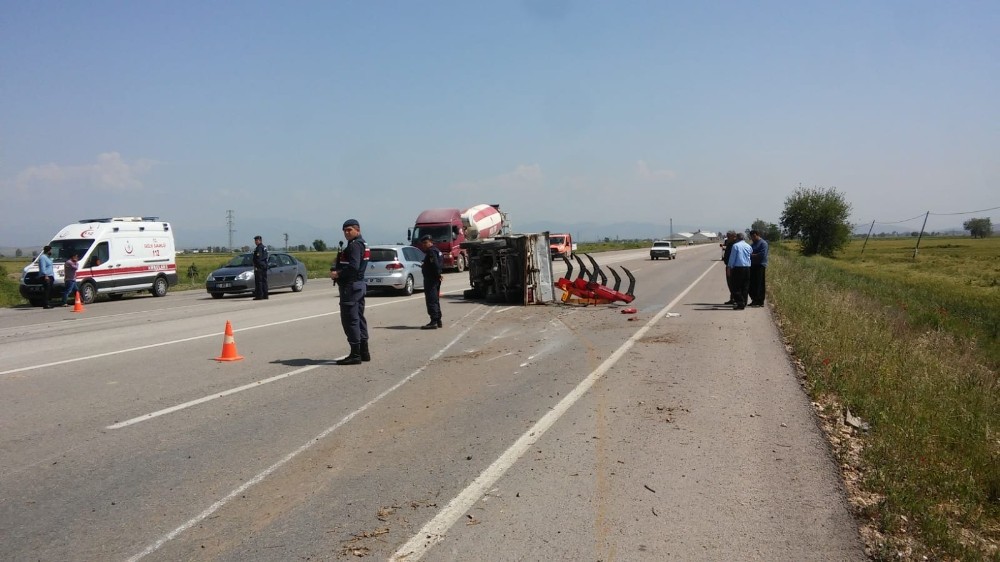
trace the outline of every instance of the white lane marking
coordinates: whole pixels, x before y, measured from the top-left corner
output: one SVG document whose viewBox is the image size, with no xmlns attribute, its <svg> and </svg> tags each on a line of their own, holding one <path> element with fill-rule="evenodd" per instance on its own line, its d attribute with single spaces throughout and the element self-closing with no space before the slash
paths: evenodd
<svg viewBox="0 0 1000 562">
<path fill-rule="evenodd" d="M 158 308 L 129 312 L 99 315 L 90 315 L 85 317 L 77 316 L 52 318 L 38 323 L 0 328 L 0 335 L 9 332 L 16 332 L 28 328 L 33 328 L 70 320 L 76 321 L 85 320 L 91 320 L 115 318 L 125 316 L 156 313 L 168 310 L 179 310 L 189 308 L 203 307 L 203 304 L 193 304 L 173 307 L 169 309 L 165 308 Z"/>
<path fill-rule="evenodd" d="M 507 352 L 507 353 L 487 359 L 487 362 L 490 362 L 499 359 L 503 357 L 509 356 L 515 354 L 512 352 Z"/>
<path fill-rule="evenodd" d="M 185 531 L 203 521 L 230 501 L 260 482 L 297 456 L 325 438 L 341 427 L 411 380 L 426 369 L 429 364 L 441 356 L 461 339 L 491 312 L 488 308 L 485 313 L 476 318 L 470 325 L 431 357 L 422 366 L 334 424 L 273 464 L 210 506 L 193 518 L 166 534 L 137 554 L 129 558 L 127 562 L 134 562 L 154 552 Z M 475 308 L 460 319 L 463 320 L 473 313 Z"/>
<path fill-rule="evenodd" d="M 219 333 L 213 333 L 141 346 L 63 360 L 2 371 L 0 371 L 0 376 L 40 369 L 72 363 L 154 348 L 188 342 L 211 337 L 219 337 Z M 248 327 L 238 329 L 234 329 L 234 333 L 242 332 L 296 322 L 340 314 L 339 310 L 296 318 Z M 370 309 L 411 300 L 423 297 L 410 297 L 387 302 L 367 305 L 366 309 Z"/>
<path fill-rule="evenodd" d="M 230 395 L 276 381 L 309 371 L 321 366 L 317 364 L 308 366 L 286 373 L 278 375 L 231 389 L 177 405 L 111 425 L 106 427 L 106 429 L 118 429 L 193 406 Z"/>
<path fill-rule="evenodd" d="M 227 396 L 272 382 L 303 373 L 321 366 L 322 365 L 310 365 L 284 374 L 278 375 L 259 381 L 211 395 L 177 405 L 111 425 L 106 427 L 106 429 L 118 429 L 174 412 L 196 405 Z"/>
<path fill-rule="evenodd" d="M 431 520 L 407 542 L 396 551 L 389 560 L 412 562 L 419 560 L 432 548 L 443 540 L 446 533 L 463 514 L 467 512 L 546 431 L 572 406 L 655 324 L 712 270 L 714 263 L 679 295 L 627 340 L 563 399 L 522 435 L 466 488 L 454 498 Z"/>
</svg>

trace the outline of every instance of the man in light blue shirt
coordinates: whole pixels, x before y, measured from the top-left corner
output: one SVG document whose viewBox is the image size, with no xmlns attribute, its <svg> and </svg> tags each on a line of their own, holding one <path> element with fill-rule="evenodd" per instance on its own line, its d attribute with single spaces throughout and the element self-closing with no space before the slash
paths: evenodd
<svg viewBox="0 0 1000 562">
<path fill-rule="evenodd" d="M 51 295 L 54 279 L 53 263 L 51 259 L 51 246 L 46 245 L 38 259 L 39 269 L 39 273 L 44 289 L 44 308 L 48 309 L 52 308 L 50 303 L 51 299 Z"/>
<path fill-rule="evenodd" d="M 732 283 L 732 287 L 734 299 L 733 310 L 742 310 L 746 308 L 749 293 L 750 269 L 752 248 L 745 240 L 745 235 L 742 231 L 736 234 L 737 242 L 732 246 L 727 267 L 727 275 Z"/>
</svg>

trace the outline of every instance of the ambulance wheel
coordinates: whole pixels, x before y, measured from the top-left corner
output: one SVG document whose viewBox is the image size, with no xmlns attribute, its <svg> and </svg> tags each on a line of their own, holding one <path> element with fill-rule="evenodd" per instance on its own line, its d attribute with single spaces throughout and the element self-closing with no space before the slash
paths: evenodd
<svg viewBox="0 0 1000 562">
<path fill-rule="evenodd" d="M 95 284 L 91 282 L 85 282 L 79 287 L 79 291 L 82 304 L 87 305 L 92 304 L 96 299 L 97 293 L 97 289 Z"/>
<path fill-rule="evenodd" d="M 168 287 L 168 283 L 166 279 L 162 277 L 158 277 L 154 282 L 152 287 L 151 292 L 154 297 L 164 297 L 167 293 Z"/>
<path fill-rule="evenodd" d="M 210 293 L 210 294 L 213 299 L 219 299 L 223 298 L 224 294 L 222 293 L 216 292 Z"/>
<path fill-rule="evenodd" d="M 304 281 L 302 276 L 296 276 L 295 280 L 291 288 L 293 292 L 299 292 L 303 290 L 304 285 Z"/>
<path fill-rule="evenodd" d="M 463 272 L 466 268 L 466 257 L 464 254 L 460 254 L 457 259 L 456 264 L 456 268 L 458 272 Z"/>
<path fill-rule="evenodd" d="M 414 281 L 412 276 L 407 276 L 404 286 L 400 291 L 402 295 L 408 296 L 412 295 L 414 291 Z"/>
</svg>

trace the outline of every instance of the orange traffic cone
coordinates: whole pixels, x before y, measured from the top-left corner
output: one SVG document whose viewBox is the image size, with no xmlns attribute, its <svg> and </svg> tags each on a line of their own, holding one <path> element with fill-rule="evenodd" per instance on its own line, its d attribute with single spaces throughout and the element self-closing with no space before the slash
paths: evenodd
<svg viewBox="0 0 1000 562">
<path fill-rule="evenodd" d="M 214 359 L 217 361 L 234 361 L 243 360 L 242 356 L 238 355 L 234 338 L 233 330 L 230 321 L 227 320 L 225 331 L 223 347 L 221 356 Z"/>
<path fill-rule="evenodd" d="M 73 307 L 72 312 L 76 313 L 85 311 L 80 296 L 79 291 L 75 291 L 75 302 Z"/>
</svg>

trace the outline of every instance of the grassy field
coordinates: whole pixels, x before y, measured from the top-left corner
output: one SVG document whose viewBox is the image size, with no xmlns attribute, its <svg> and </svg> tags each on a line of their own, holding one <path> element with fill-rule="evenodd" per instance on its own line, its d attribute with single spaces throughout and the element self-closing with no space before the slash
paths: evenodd
<svg viewBox="0 0 1000 562">
<path fill-rule="evenodd" d="M 775 243 L 768 271 L 768 291 L 784 332 L 806 372 L 809 390 L 818 403 L 844 406 L 871 425 L 870 432 L 861 434 L 857 467 L 860 490 L 870 499 L 859 509 L 882 542 L 876 553 L 881 560 L 918 559 L 1000 560 L 1000 395 L 998 329 L 1000 316 L 1000 239 L 948 239 L 925 239 L 915 260 L 913 255 L 914 239 L 870 241 L 862 254 L 859 240 L 836 259 L 804 258 Z M 848 463 L 848 442 L 835 439 L 835 448 Z"/>
</svg>

